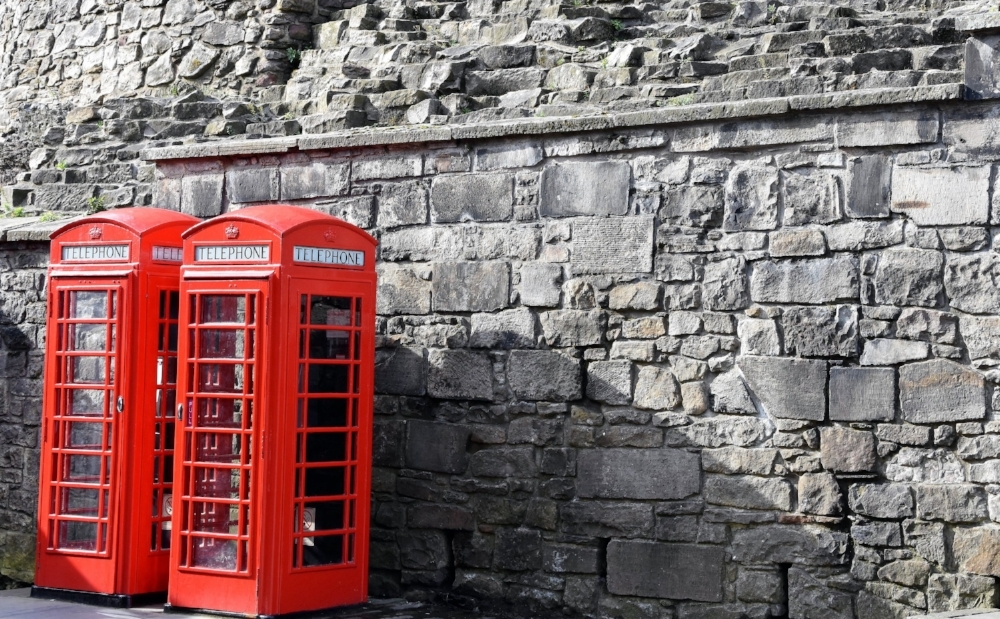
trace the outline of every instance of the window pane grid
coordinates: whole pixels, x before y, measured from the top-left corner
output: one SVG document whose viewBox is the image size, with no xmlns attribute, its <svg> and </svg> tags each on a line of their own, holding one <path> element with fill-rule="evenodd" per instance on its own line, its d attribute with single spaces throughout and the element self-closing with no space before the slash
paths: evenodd
<svg viewBox="0 0 1000 619">
<path fill-rule="evenodd" d="M 150 551 L 157 554 L 168 553 L 171 546 L 173 501 L 173 470 L 176 396 L 179 311 L 179 290 L 161 290 L 159 296 L 159 306 L 157 332 L 156 407 L 156 421 L 154 429 L 153 476 L 153 496 Z"/>
</svg>

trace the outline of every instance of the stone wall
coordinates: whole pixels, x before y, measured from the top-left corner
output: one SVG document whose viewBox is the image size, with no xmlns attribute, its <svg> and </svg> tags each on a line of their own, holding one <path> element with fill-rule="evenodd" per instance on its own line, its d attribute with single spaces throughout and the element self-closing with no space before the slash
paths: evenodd
<svg viewBox="0 0 1000 619">
<path fill-rule="evenodd" d="M 372 567 L 373 595 L 447 594 L 449 599 L 609 617 L 712 618 L 763 617 L 876 619 L 996 604 L 1000 531 L 1000 299 L 995 235 L 1000 218 L 995 190 L 1000 115 L 994 105 L 960 102 L 575 133 L 348 148 L 350 136 L 313 141 L 313 149 L 264 155 L 214 157 L 208 147 L 158 151 L 157 203 L 205 215 L 270 200 L 310 205 L 371 230 L 380 239 Z M 291 149 L 288 142 L 264 140 L 255 151 Z M 491 127 L 516 134 L 530 126 Z"/>
</svg>

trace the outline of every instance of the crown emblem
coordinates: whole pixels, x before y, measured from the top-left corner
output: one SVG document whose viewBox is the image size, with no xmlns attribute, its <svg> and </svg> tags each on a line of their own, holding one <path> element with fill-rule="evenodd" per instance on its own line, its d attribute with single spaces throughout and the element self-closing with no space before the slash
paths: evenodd
<svg viewBox="0 0 1000 619">
<path fill-rule="evenodd" d="M 332 242 L 336 237 L 336 235 L 333 229 L 328 229 L 324 232 L 324 236 L 325 240 L 330 241 Z"/>
<path fill-rule="evenodd" d="M 100 239 L 102 235 L 102 228 L 99 226 L 92 226 L 89 231 L 89 235 L 91 239 Z"/>
<path fill-rule="evenodd" d="M 229 239 L 234 239 L 238 238 L 240 230 L 235 224 L 230 224 L 225 230 L 226 237 Z"/>
</svg>

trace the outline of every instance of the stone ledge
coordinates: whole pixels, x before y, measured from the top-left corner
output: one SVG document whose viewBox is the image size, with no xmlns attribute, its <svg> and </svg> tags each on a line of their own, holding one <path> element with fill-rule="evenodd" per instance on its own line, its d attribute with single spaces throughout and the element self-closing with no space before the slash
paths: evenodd
<svg viewBox="0 0 1000 619">
<path fill-rule="evenodd" d="M 962 32 L 973 32 L 980 33 L 1000 30 L 1000 12 L 991 12 L 989 13 L 979 13 L 957 17 L 955 20 L 955 29 Z"/>
<path fill-rule="evenodd" d="M 1000 612 L 996 609 L 973 609 L 969 610 L 953 611 L 921 615 L 912 615 L 906 619 L 955 619 L 974 616 L 978 619 L 1000 619 Z"/>
<path fill-rule="evenodd" d="M 31 217 L 9 222 L 0 222 L 0 242 L 41 241 L 49 241 L 51 233 L 73 220 L 86 215 L 81 213 L 70 217 L 61 218 L 53 221 L 41 221 L 39 217 Z"/>
<path fill-rule="evenodd" d="M 305 136 L 215 142 L 145 149 L 142 153 L 143 160 L 154 161 L 288 152 L 295 149 L 303 151 L 415 143 L 443 142 L 513 136 L 580 132 L 704 121 L 776 116 L 799 110 L 824 110 L 962 99 L 965 87 L 958 83 L 931 86 L 866 90 L 672 107 L 597 116 L 540 118 L 511 121 L 488 122 L 463 125 L 360 129 Z"/>
</svg>

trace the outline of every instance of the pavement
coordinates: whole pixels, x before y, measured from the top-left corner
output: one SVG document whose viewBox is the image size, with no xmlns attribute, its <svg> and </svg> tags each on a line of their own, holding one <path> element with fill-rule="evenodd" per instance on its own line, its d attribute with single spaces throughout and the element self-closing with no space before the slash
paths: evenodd
<svg viewBox="0 0 1000 619">
<path fill-rule="evenodd" d="M 29 598 L 29 588 L 0 591 L 0 619 L 218 619 L 218 615 L 178 613 L 164 614 L 162 604 L 123 609 L 116 609 L 52 600 Z M 395 599 L 372 599 L 366 604 L 344 608 L 316 615 L 325 619 L 468 619 L 472 617 L 488 619 L 478 612 L 458 609 L 453 607 Z"/>
</svg>

